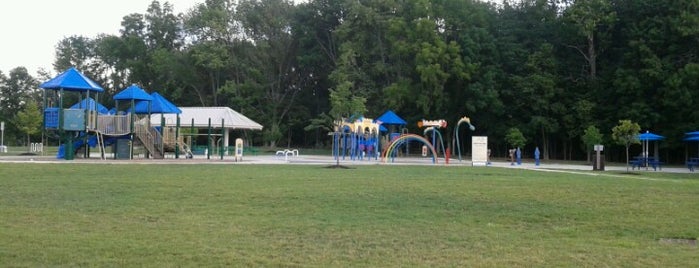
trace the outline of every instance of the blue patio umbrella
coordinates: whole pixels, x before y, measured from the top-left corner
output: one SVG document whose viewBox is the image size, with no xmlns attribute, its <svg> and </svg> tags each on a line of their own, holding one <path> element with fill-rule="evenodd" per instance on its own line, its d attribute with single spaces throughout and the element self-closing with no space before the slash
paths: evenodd
<svg viewBox="0 0 699 268">
<path fill-rule="evenodd" d="M 660 135 L 655 134 L 648 131 L 646 131 L 646 133 L 639 134 L 638 136 L 639 140 L 644 141 L 655 141 L 665 139 L 665 137 Z"/>
<path fill-rule="evenodd" d="M 649 141 L 656 141 L 665 139 L 665 137 L 660 135 L 655 134 L 648 131 L 645 131 L 647 132 L 638 135 L 639 140 L 642 141 L 643 151 L 644 156 L 648 156 Z M 657 158 L 657 146 L 655 148 L 656 150 L 655 155 Z"/>
<path fill-rule="evenodd" d="M 682 140 L 687 141 L 699 141 L 699 131 L 695 131 L 693 132 L 689 132 L 685 135 L 686 137 Z M 699 145 L 698 143 L 698 147 L 699 149 Z M 698 148 L 698 152 L 699 154 L 699 150 Z"/>
</svg>

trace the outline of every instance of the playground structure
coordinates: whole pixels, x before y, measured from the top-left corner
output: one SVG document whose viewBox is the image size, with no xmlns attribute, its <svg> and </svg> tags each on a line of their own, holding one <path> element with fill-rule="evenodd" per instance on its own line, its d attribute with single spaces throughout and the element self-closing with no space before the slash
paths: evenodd
<svg viewBox="0 0 699 268">
<path fill-rule="evenodd" d="M 136 101 L 145 103 L 147 114 L 151 113 L 151 102 L 154 98 L 134 84 L 113 97 L 116 102 L 115 113 L 111 114 L 104 108 L 91 98 L 92 93 L 97 98 L 104 89 L 74 68 L 71 68 L 39 86 L 44 89 L 44 130 L 48 132 L 55 132 L 60 142 L 58 157 L 73 161 L 76 152 L 80 149 L 84 150 L 84 157 L 88 159 L 90 147 L 98 147 L 102 159 L 106 159 L 105 152 L 105 147 L 114 144 L 114 157 L 121 159 L 133 159 L 134 143 L 138 143 L 146 149 L 147 157 L 158 158 L 164 158 L 165 144 L 169 142 L 178 143 L 177 139 L 172 141 L 164 139 L 159 130 L 151 126 L 149 117 L 137 115 Z M 65 109 L 64 102 L 69 99 L 68 92 L 79 100 L 78 104 Z M 120 100 L 127 100 L 130 104 L 127 112 L 118 112 Z"/>
<path fill-rule="evenodd" d="M 348 154 L 351 160 L 361 160 L 365 158 L 369 160 L 371 159 L 378 160 L 380 149 L 380 124 L 371 119 L 362 117 L 355 120 L 346 119 L 342 119 L 335 122 L 333 138 L 333 155 L 336 160 L 342 157 L 343 161 Z"/>
<path fill-rule="evenodd" d="M 174 152 L 174 157 L 179 158 L 180 154 L 185 154 L 186 158 L 192 158 L 195 139 L 206 135 L 207 144 L 202 150 L 208 159 L 215 150 L 222 157 L 228 154 L 229 131 L 233 129 L 242 129 L 261 130 L 263 126 L 227 107 L 184 107 L 180 109 L 156 92 L 149 94 L 135 84 L 114 95 L 115 106 L 111 111 L 95 101 L 104 89 L 74 68 L 70 68 L 52 79 L 41 84 L 40 88 L 44 89 L 44 132 L 59 139 L 59 153 L 57 157 L 72 161 L 79 150 L 83 150 L 85 159 L 90 156 L 90 148 L 98 147 L 102 159 L 106 159 L 104 148 L 111 145 L 114 159 L 133 159 L 135 154 L 141 154 L 147 158 L 160 159 L 165 158 L 166 153 Z M 242 140 L 236 140 L 234 155 L 236 160 L 242 160 L 243 144 Z M 188 130 L 182 131 L 180 124 L 180 117 L 185 111 L 189 112 L 184 120 L 192 120 Z M 79 101 L 70 108 L 65 108 L 64 103 L 75 100 Z M 206 134 L 199 133 L 202 128 L 207 128 Z M 220 119 L 220 130 L 217 124 Z"/>
<path fill-rule="evenodd" d="M 334 123 L 333 142 L 333 156 L 335 160 L 344 160 L 348 155 L 351 160 L 378 159 L 380 155 L 385 162 L 393 162 L 400 151 L 400 148 L 406 148 L 406 155 L 408 155 L 409 142 L 418 142 L 423 144 L 422 149 L 422 156 L 426 157 L 430 155 L 433 163 L 437 163 L 440 148 L 447 164 L 450 156 L 444 144 L 443 138 L 440 129 L 447 128 L 447 121 L 442 119 L 436 120 L 422 120 L 417 123 L 419 128 L 425 128 L 423 132 L 423 136 L 408 133 L 406 128 L 402 128 L 400 133 L 390 133 L 387 135 L 390 139 L 384 149 L 381 151 L 381 131 L 387 132 L 389 130 L 383 126 L 383 121 L 360 117 L 354 120 L 345 118 L 338 120 Z M 387 120 L 398 126 L 405 125 L 405 121 L 401 119 L 390 110 L 379 118 Z M 470 124 L 470 119 L 464 116 L 457 125 L 457 132 L 459 124 L 468 123 L 472 130 L 476 128 Z"/>
<path fill-rule="evenodd" d="M 75 69 L 71 68 L 65 72 L 39 86 L 44 89 L 44 129 L 48 131 L 55 131 L 63 147 L 64 159 L 72 160 L 77 149 L 87 144 L 89 136 L 93 136 L 96 145 L 103 151 L 104 145 L 103 135 L 109 134 L 120 135 L 125 135 L 130 132 L 130 126 L 125 125 L 125 117 L 115 116 L 98 120 L 98 114 L 95 106 L 89 107 L 82 107 L 82 99 L 90 99 L 91 92 L 96 97 L 105 90 Z M 64 101 L 67 93 L 76 93 L 81 105 L 76 108 L 64 108 Z"/>
</svg>

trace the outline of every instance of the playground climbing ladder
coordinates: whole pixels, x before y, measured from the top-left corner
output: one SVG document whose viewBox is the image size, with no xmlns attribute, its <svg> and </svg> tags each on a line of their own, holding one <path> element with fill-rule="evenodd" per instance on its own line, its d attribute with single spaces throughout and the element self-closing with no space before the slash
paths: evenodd
<svg viewBox="0 0 699 268">
<path fill-rule="evenodd" d="M 101 133 L 100 131 L 96 131 L 97 145 L 99 147 L 101 159 L 104 160 L 106 160 L 105 154 L 105 150 L 104 137 Z"/>
</svg>

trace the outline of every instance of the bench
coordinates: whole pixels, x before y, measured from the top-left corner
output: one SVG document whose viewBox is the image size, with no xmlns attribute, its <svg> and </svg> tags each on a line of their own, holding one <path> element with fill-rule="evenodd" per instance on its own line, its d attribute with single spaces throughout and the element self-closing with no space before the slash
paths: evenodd
<svg viewBox="0 0 699 268">
<path fill-rule="evenodd" d="M 285 160 L 288 160 L 288 157 L 291 156 L 298 156 L 299 154 L 299 150 L 297 149 L 286 149 L 284 150 L 279 150 L 278 152 L 277 150 L 275 155 L 278 157 L 284 156 Z"/>
<path fill-rule="evenodd" d="M 658 170 L 662 170 L 662 166 L 664 163 L 660 161 L 656 160 L 651 160 L 647 163 L 654 169 L 654 171 Z"/>
<path fill-rule="evenodd" d="M 628 162 L 631 166 L 633 171 L 636 167 L 637 168 L 640 170 L 640 169 L 643 165 L 643 161 L 639 160 L 632 160 Z"/>
</svg>

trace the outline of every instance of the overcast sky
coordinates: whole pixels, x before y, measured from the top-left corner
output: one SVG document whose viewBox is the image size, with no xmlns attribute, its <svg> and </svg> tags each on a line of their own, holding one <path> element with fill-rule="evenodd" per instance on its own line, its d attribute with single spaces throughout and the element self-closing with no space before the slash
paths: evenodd
<svg viewBox="0 0 699 268">
<path fill-rule="evenodd" d="M 64 38 L 75 35 L 79 35 L 91 38 L 96 37 L 99 33 L 118 34 L 121 27 L 122 18 L 127 15 L 133 13 L 145 14 L 148 7 L 152 0 L 12 0 L 3 2 L 0 8 L 0 26 L 2 37 L 0 43 L 0 70 L 7 76 L 12 68 L 22 66 L 26 67 L 31 75 L 35 76 L 39 67 L 53 72 L 52 63 L 55 58 L 55 45 Z M 185 12 L 196 4 L 205 0 L 160 0 L 161 4 L 168 2 L 173 4 L 175 13 Z"/>
</svg>

